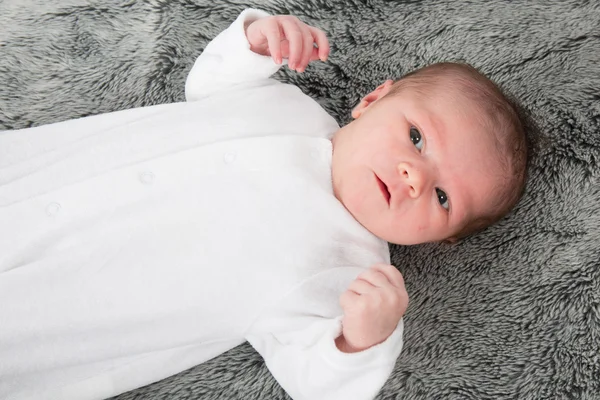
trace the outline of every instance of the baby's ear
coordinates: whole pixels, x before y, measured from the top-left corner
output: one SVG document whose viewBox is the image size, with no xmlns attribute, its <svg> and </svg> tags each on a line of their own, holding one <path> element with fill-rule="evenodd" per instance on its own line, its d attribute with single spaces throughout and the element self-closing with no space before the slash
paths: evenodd
<svg viewBox="0 0 600 400">
<path fill-rule="evenodd" d="M 352 110 L 352 117 L 355 119 L 359 118 L 364 112 L 367 108 L 373 104 L 378 100 L 386 95 L 389 91 L 393 85 L 393 80 L 386 80 L 386 81 L 364 97 L 362 99 L 358 105 Z"/>
</svg>

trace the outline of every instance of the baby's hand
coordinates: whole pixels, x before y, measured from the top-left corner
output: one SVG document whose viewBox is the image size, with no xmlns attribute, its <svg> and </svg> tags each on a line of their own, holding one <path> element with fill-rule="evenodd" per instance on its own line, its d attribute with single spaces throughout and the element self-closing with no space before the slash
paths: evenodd
<svg viewBox="0 0 600 400">
<path fill-rule="evenodd" d="M 265 17 L 254 21 L 245 27 L 246 36 L 253 52 L 263 55 L 272 57 L 276 63 L 281 64 L 283 58 L 288 58 L 288 67 L 302 73 L 310 62 L 319 59 L 326 61 L 330 50 L 328 41 L 324 32 L 317 28 L 307 25 L 294 16 L 281 15 Z"/>
<path fill-rule="evenodd" d="M 364 350 L 386 340 L 396 328 L 399 321 L 406 311 L 408 304 L 408 295 L 406 291 L 402 275 L 394 266 L 386 264 L 377 264 L 361 274 L 350 285 L 347 291 L 340 296 L 340 304 L 344 312 L 342 323 L 342 335 L 336 339 L 336 345 L 342 352 L 355 352 Z"/>
</svg>

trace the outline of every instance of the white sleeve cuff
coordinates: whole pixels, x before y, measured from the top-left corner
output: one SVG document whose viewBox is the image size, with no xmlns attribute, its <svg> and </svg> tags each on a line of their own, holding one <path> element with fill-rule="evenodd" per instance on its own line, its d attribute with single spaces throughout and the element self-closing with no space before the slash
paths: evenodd
<svg viewBox="0 0 600 400">
<path fill-rule="evenodd" d="M 194 101 L 216 92 L 222 91 L 228 88 L 242 84 L 250 84 L 261 81 L 265 82 L 282 66 L 275 63 L 271 57 L 257 54 L 250 50 L 250 45 L 246 37 L 244 23 L 269 16 L 266 12 L 253 9 L 245 9 L 230 26 L 209 43 L 194 64 L 186 80 L 185 91 L 187 101 Z"/>
<path fill-rule="evenodd" d="M 331 331 L 324 335 L 319 344 L 320 350 L 327 361 L 334 365 L 348 369 L 365 369 L 367 366 L 372 367 L 376 367 L 384 365 L 394 365 L 402 350 L 403 344 L 403 319 L 400 320 L 396 328 L 388 338 L 383 342 L 360 352 L 352 353 L 345 353 L 339 350 L 335 343 L 335 339 L 341 334 L 342 330 L 341 321 L 342 317 L 338 317 L 336 322 Z"/>
<path fill-rule="evenodd" d="M 212 53 L 211 44 L 219 45 L 220 49 L 228 49 L 224 52 L 218 51 L 225 61 L 222 66 L 226 68 L 224 72 L 231 74 L 232 78 L 237 77 L 244 81 L 252 79 L 256 79 L 267 78 L 276 72 L 281 66 L 273 61 L 272 57 L 257 54 L 250 50 L 250 45 L 247 39 L 245 31 L 245 23 L 269 16 L 269 14 L 263 11 L 254 9 L 245 9 L 238 17 L 227 30 L 223 31 L 223 40 L 222 45 L 216 40 L 212 42 L 207 46 L 205 51 Z"/>
</svg>

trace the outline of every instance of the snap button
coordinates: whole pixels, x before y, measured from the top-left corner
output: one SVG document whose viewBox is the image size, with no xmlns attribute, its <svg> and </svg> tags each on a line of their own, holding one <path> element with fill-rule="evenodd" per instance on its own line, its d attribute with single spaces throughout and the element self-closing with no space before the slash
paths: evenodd
<svg viewBox="0 0 600 400">
<path fill-rule="evenodd" d="M 141 173 L 139 176 L 140 181 L 144 184 L 152 184 L 155 178 L 154 174 L 151 172 L 148 171 Z"/>
<path fill-rule="evenodd" d="M 58 203 L 54 202 L 47 205 L 46 210 L 47 215 L 51 217 L 55 216 L 59 213 L 61 209 L 61 205 Z"/>
<path fill-rule="evenodd" d="M 228 164 L 229 164 L 235 161 L 236 157 L 237 156 L 233 153 L 225 153 L 223 157 L 225 163 Z"/>
</svg>

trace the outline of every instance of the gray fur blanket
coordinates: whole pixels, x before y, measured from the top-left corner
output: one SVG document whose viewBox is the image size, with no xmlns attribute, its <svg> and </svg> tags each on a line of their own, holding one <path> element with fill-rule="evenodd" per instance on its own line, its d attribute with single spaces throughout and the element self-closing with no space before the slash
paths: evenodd
<svg viewBox="0 0 600 400">
<path fill-rule="evenodd" d="M 406 316 L 405 348 L 378 399 L 600 399 L 600 133 L 600 4 L 597 0 L 567 1 L 333 0 L 0 0 L 0 130 L 17 129 L 118 110 L 184 100 L 184 80 L 194 61 L 209 40 L 230 24 L 241 10 L 250 5 L 272 13 L 291 13 L 327 32 L 333 48 L 329 62 L 312 64 L 303 75 L 283 69 L 275 78 L 295 84 L 318 101 L 343 124 L 359 98 L 390 77 L 397 77 L 420 66 L 439 61 L 466 61 L 481 69 L 521 102 L 537 125 L 536 146 L 525 196 L 514 211 L 500 223 L 456 245 L 431 244 L 407 247 L 392 247 L 392 260 L 404 274 L 411 300 Z M 245 344 L 204 364 L 160 382 L 123 395 L 118 399 L 281 399 L 287 397 L 252 348 Z"/>
</svg>

